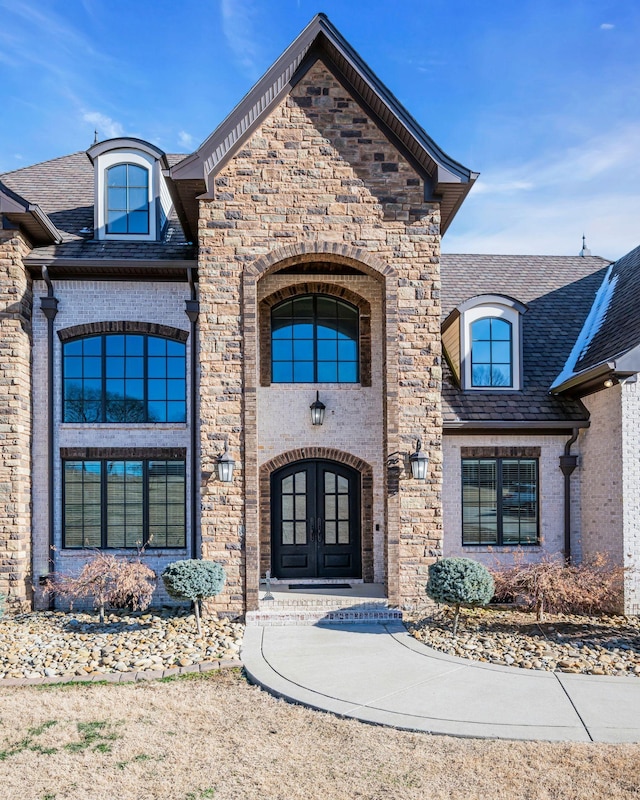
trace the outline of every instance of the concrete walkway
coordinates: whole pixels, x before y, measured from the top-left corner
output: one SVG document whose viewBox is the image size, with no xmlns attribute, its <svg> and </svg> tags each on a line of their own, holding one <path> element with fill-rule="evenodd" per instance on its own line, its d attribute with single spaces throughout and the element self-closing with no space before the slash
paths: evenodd
<svg viewBox="0 0 640 800">
<path fill-rule="evenodd" d="M 246 628 L 241 658 L 251 680 L 277 696 L 317 709 L 360 720 L 415 731 L 461 736 L 554 741 L 640 742 L 640 679 L 553 673 L 482 664 L 439 653 L 412 638 L 400 622 L 252 628 Z"/>
</svg>

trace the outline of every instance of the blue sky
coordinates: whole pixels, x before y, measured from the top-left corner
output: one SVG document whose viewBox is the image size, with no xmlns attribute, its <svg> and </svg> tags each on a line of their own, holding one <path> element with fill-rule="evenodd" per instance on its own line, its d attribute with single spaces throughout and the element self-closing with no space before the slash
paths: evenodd
<svg viewBox="0 0 640 800">
<path fill-rule="evenodd" d="M 3 89 L 0 116 L 0 173 L 88 147 L 96 127 L 101 138 L 127 133 L 155 142 L 167 152 L 190 152 L 208 135 L 317 12 L 322 10 L 446 153 L 482 174 L 442 243 L 446 252 L 544 253 L 577 254 L 583 231 L 592 252 L 614 259 L 640 243 L 640 5 L 638 0 L 447 0 L 325 0 L 321 5 L 310 0 L 154 0 L 0 0 L 0 78 Z"/>
</svg>

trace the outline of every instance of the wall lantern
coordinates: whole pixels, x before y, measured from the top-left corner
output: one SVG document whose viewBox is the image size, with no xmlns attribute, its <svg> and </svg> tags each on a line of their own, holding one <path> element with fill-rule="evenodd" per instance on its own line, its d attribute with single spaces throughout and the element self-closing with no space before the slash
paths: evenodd
<svg viewBox="0 0 640 800">
<path fill-rule="evenodd" d="M 317 391 L 316 399 L 310 406 L 312 426 L 320 426 L 323 424 L 326 407 L 319 399 L 319 391 Z"/>
<path fill-rule="evenodd" d="M 421 450 L 422 446 L 421 439 L 417 439 L 417 445 L 416 452 L 412 453 L 409 457 L 411 467 L 412 477 L 417 480 L 426 480 L 428 460 L 428 456 Z"/>
<path fill-rule="evenodd" d="M 217 467 L 219 480 L 222 482 L 228 483 L 232 482 L 233 476 L 233 471 L 235 467 L 235 463 L 228 451 L 228 439 L 225 439 L 225 447 L 224 452 L 217 457 Z"/>
</svg>

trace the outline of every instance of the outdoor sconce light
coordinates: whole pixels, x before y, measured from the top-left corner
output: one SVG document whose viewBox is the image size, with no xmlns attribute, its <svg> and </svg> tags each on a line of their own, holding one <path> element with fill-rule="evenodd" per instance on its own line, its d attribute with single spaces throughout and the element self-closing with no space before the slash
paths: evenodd
<svg viewBox="0 0 640 800">
<path fill-rule="evenodd" d="M 228 439 L 225 439 L 225 447 L 224 452 L 217 457 L 217 468 L 219 480 L 226 483 L 232 482 L 235 463 L 228 451 Z"/>
<path fill-rule="evenodd" d="M 323 424 L 326 407 L 319 399 L 319 391 L 317 391 L 316 399 L 310 406 L 312 426 L 320 426 Z"/>
<path fill-rule="evenodd" d="M 606 380 L 605 380 L 603 385 L 607 388 L 611 388 L 614 384 L 614 381 L 610 378 Z"/>
<path fill-rule="evenodd" d="M 421 439 L 418 438 L 417 443 L 416 452 L 412 453 L 409 457 L 411 467 L 412 477 L 416 480 L 426 480 L 428 460 L 428 456 L 421 450 L 422 446 Z"/>
</svg>

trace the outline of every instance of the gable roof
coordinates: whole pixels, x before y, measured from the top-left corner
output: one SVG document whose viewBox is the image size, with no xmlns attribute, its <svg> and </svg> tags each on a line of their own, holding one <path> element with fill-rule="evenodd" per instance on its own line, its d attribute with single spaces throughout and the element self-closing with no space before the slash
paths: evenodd
<svg viewBox="0 0 640 800">
<path fill-rule="evenodd" d="M 640 315 L 637 310 L 640 296 L 640 247 L 637 247 L 612 265 L 603 279 L 589 315 L 582 329 L 571 354 L 553 386 L 553 391 L 559 393 L 566 392 L 578 395 L 583 395 L 603 387 L 605 378 L 623 377 L 640 371 Z"/>
<path fill-rule="evenodd" d="M 80 151 L 0 175 L 0 185 L 4 190 L 3 195 L 18 197 L 26 207 L 39 209 L 57 235 L 32 239 L 36 246 L 26 258 L 26 264 L 35 265 L 52 261 L 101 261 L 130 259 L 179 261 L 193 258 L 192 248 L 188 246 L 178 220 L 173 211 L 162 242 L 97 241 L 93 239 L 94 211 L 94 168 L 86 152 Z M 183 159 L 184 155 L 166 155 L 168 166 Z"/>
<path fill-rule="evenodd" d="M 176 208 L 184 207 L 184 225 L 195 235 L 197 228 L 197 195 L 212 191 L 212 179 L 235 153 L 258 126 L 282 100 L 318 59 L 322 60 L 391 140 L 403 153 L 425 179 L 425 186 L 441 204 L 441 229 L 443 234 L 478 176 L 443 152 L 390 91 L 379 80 L 359 55 L 347 42 L 324 14 L 318 14 L 263 76 L 229 115 L 195 152 L 168 171 L 174 185 Z"/>
<path fill-rule="evenodd" d="M 8 221 L 24 231 L 28 238 L 35 244 L 47 244 L 61 241 L 61 236 L 55 225 L 38 204 L 31 203 L 16 192 L 0 181 L 0 216 L 4 216 Z"/>
<path fill-rule="evenodd" d="M 459 255 L 443 254 L 441 258 L 442 316 L 443 321 L 466 300 L 477 295 L 498 293 L 513 297 L 528 307 L 522 318 L 523 382 L 521 391 L 463 391 L 457 385 L 447 364 L 443 363 L 443 415 L 445 427 L 449 429 L 483 427 L 504 427 L 570 427 L 588 419 L 588 413 L 580 401 L 549 395 L 549 388 L 565 362 L 587 317 L 609 262 L 599 257 L 578 257 L 485 255 Z"/>
</svg>

